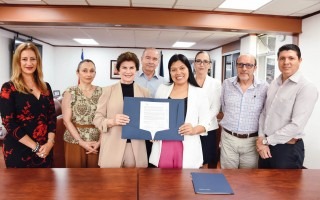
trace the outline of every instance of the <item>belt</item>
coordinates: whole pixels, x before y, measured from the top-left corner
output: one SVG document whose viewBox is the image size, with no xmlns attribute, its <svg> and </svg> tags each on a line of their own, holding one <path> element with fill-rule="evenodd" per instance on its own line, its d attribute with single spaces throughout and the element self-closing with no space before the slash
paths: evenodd
<svg viewBox="0 0 320 200">
<path fill-rule="evenodd" d="M 80 128 L 96 128 L 94 125 L 90 124 L 85 125 L 74 123 L 73 123 L 75 127 Z"/>
<path fill-rule="evenodd" d="M 302 141 L 302 138 L 297 138 L 299 139 L 293 138 L 291 139 L 286 143 L 284 144 L 296 144 L 297 142 Z M 265 137 L 268 137 L 266 134 Z"/>
<path fill-rule="evenodd" d="M 229 133 L 229 134 L 239 138 L 247 138 L 254 137 L 258 136 L 258 132 L 246 134 L 241 134 L 230 131 L 224 128 L 222 128 L 226 131 L 225 132 Z"/>
<path fill-rule="evenodd" d="M 295 139 L 297 138 L 293 138 L 286 143 L 287 144 L 296 144 L 297 142 L 303 140 L 301 138 Z"/>
</svg>

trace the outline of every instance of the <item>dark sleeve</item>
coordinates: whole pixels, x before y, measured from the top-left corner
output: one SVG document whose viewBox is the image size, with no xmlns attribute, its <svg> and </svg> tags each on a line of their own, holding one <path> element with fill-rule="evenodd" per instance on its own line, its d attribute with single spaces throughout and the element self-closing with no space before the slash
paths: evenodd
<svg viewBox="0 0 320 200">
<path fill-rule="evenodd" d="M 16 90 L 12 82 L 7 82 L 2 85 L 0 97 L 0 111 L 2 119 L 2 123 L 6 129 L 8 133 L 12 135 L 16 140 L 19 140 L 27 134 L 26 130 L 21 126 L 20 122 L 22 121 L 17 118 L 15 99 L 15 95 L 19 95 L 19 94 Z"/>
<path fill-rule="evenodd" d="M 54 102 L 53 97 L 52 91 L 50 86 L 49 83 L 45 83 L 47 84 L 47 88 L 48 88 L 49 95 L 48 100 L 49 98 L 49 103 L 48 120 L 48 132 L 51 132 L 56 133 L 56 123 L 57 119 L 56 115 Z"/>
</svg>

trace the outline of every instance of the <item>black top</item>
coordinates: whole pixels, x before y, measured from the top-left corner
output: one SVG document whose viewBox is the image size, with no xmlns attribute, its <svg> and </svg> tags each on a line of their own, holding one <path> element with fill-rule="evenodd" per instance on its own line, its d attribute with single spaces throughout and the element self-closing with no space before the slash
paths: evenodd
<svg viewBox="0 0 320 200">
<path fill-rule="evenodd" d="M 184 119 L 185 121 L 187 111 L 188 97 L 184 98 Z M 169 97 L 168 97 L 168 99 L 173 99 Z"/>
<path fill-rule="evenodd" d="M 12 82 L 5 82 L 1 88 L 0 101 L 0 110 L 3 124 L 7 130 L 7 134 L 4 139 L 4 144 L 3 148 L 5 163 L 8 168 L 14 168 L 51 167 L 52 161 L 52 149 L 46 158 L 40 158 L 28 147 L 19 142 L 20 139 L 26 135 L 28 135 L 33 141 L 38 142 L 42 145 L 46 143 L 48 138 L 48 133 L 51 132 L 55 133 L 56 129 L 56 118 L 55 109 L 52 92 L 49 84 L 46 82 L 48 90 L 45 94 L 42 91 L 38 100 L 32 93 L 25 94 L 17 91 Z"/>
<path fill-rule="evenodd" d="M 130 84 L 127 84 L 121 83 L 123 98 L 126 97 L 134 97 L 134 91 L 133 86 L 134 82 Z"/>
<path fill-rule="evenodd" d="M 134 97 L 134 91 L 133 86 L 134 82 L 130 84 L 127 84 L 121 83 L 122 92 L 123 96 L 123 98 L 126 97 Z M 127 139 L 127 143 L 131 143 L 131 140 L 129 139 Z"/>
</svg>

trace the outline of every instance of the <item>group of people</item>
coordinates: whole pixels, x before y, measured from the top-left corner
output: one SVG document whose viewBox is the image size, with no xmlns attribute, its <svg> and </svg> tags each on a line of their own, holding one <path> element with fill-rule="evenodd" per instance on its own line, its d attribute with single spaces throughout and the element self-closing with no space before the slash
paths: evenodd
<svg viewBox="0 0 320 200">
<path fill-rule="evenodd" d="M 271 168 L 284 169 L 299 169 L 303 168 L 304 155 L 304 144 L 302 139 L 304 135 L 304 128 L 311 115 L 318 98 L 318 91 L 315 85 L 313 84 L 304 77 L 299 69 L 302 61 L 300 48 L 296 45 L 292 44 L 286 44 L 279 48 L 277 55 L 279 69 L 281 73 L 269 86 L 266 82 L 259 81 L 254 75 L 255 70 L 257 69 L 255 56 L 249 55 L 240 55 L 236 63 L 238 76 L 227 79 L 223 83 L 221 97 L 221 105 L 224 116 L 220 123 L 222 128 L 221 139 L 221 168 L 233 169 L 238 168 L 262 168 L 267 169 Z"/>
<path fill-rule="evenodd" d="M 317 88 L 304 77 L 298 69 L 302 60 L 299 47 L 292 44 L 281 46 L 278 52 L 278 63 L 281 75 L 269 85 L 264 81 L 260 81 L 253 75 L 257 68 L 255 56 L 247 54 L 240 55 L 236 61 L 237 76 L 225 80 L 221 86 L 221 82 L 207 75 L 211 65 L 211 58 L 207 52 L 201 51 L 195 55 L 194 72 L 187 57 L 181 54 L 175 54 L 169 59 L 168 68 L 170 79 L 169 84 L 155 72 L 160 60 L 160 52 L 154 48 L 145 48 L 141 58 L 141 70 L 139 58 L 133 52 L 125 52 L 118 56 L 116 68 L 120 76 L 120 81 L 112 85 L 103 88 L 92 84 L 96 74 L 96 68 L 94 62 L 88 59 L 82 60 L 77 67 L 78 85 L 69 87 L 63 92 L 62 113 L 65 126 L 64 141 L 66 167 L 77 168 L 99 167 L 104 168 L 137 167 L 181 168 L 215 168 L 219 159 L 217 151 L 217 131 L 219 127 L 217 116 L 221 108 L 224 115 L 220 123 L 221 129 L 221 168 L 302 168 L 304 159 L 303 130 L 311 114 L 318 97 Z M 23 43 L 15 51 L 12 67 L 13 73 L 10 81 L 3 84 L 1 89 L 0 108 L 3 123 L 8 133 L 5 138 L 3 149 L 6 166 L 10 168 L 23 167 L 52 167 L 56 120 L 52 92 L 49 84 L 44 82 L 40 55 L 36 46 L 31 43 Z M 185 109 L 184 116 L 185 122 L 179 128 L 178 133 L 184 135 L 184 141 L 152 141 L 121 138 L 122 128 L 131 121 L 130 116 L 123 114 L 124 97 L 143 97 L 184 100 Z"/>
</svg>

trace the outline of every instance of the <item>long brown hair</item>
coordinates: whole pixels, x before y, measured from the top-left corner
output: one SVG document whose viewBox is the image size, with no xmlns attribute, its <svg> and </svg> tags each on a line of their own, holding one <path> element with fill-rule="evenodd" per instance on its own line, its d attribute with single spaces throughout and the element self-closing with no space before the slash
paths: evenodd
<svg viewBox="0 0 320 200">
<path fill-rule="evenodd" d="M 19 45 L 15 51 L 12 62 L 12 73 L 11 80 L 13 83 L 17 91 L 24 93 L 29 93 L 29 90 L 26 85 L 23 78 L 20 64 L 22 51 L 27 50 L 31 50 L 36 54 L 37 66 L 35 71 L 33 75 L 35 83 L 40 90 L 44 93 L 48 93 L 46 84 L 43 79 L 42 64 L 41 57 L 38 49 L 34 44 L 30 42 L 26 42 Z"/>
</svg>

